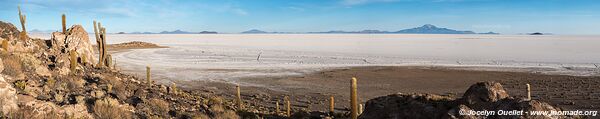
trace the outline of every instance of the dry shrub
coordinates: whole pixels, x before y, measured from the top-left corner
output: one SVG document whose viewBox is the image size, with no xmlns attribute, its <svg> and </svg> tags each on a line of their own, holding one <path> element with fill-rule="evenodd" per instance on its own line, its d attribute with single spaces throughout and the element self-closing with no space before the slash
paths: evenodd
<svg viewBox="0 0 600 119">
<path fill-rule="evenodd" d="M 118 79 L 118 78 L 110 76 L 107 76 L 107 77 L 103 79 L 105 79 L 106 83 L 111 85 L 111 91 L 107 91 L 110 93 L 114 93 L 117 97 L 117 98 L 122 99 L 126 99 L 131 93 L 132 92 L 128 92 L 127 88 L 128 88 L 123 82 L 123 81 Z M 135 87 L 128 87 L 133 89 Z"/>
<path fill-rule="evenodd" d="M 236 119 L 240 118 L 235 111 L 231 110 L 226 110 L 223 105 L 223 100 L 222 98 L 217 96 L 210 97 L 208 102 L 210 107 L 209 108 L 210 111 L 214 113 L 213 117 L 215 118 L 222 119 Z"/>
<path fill-rule="evenodd" d="M 13 77 L 17 77 L 19 75 L 23 73 L 23 65 L 19 58 L 17 56 L 11 55 L 4 55 L 2 56 L 5 69 L 4 67 L 4 71 L 2 71 L 2 74 L 5 74 Z"/>
<path fill-rule="evenodd" d="M 222 113 L 217 113 L 219 114 L 215 115 L 215 118 L 222 119 L 238 119 L 240 118 L 235 111 L 229 110 L 224 110 L 226 111 Z"/>
<path fill-rule="evenodd" d="M 149 101 L 149 105 L 153 108 L 154 111 L 162 116 L 168 116 L 168 111 L 170 110 L 169 105 L 169 103 L 163 100 L 158 99 L 154 98 Z"/>
<path fill-rule="evenodd" d="M 96 100 L 94 105 L 93 108 L 93 113 L 96 118 L 97 119 L 132 119 L 131 112 L 128 111 L 119 107 L 119 102 L 115 99 L 109 98 L 105 98 L 101 100 Z"/>
<path fill-rule="evenodd" d="M 65 114 L 61 114 L 55 111 L 51 111 L 47 113 L 43 114 L 38 114 L 40 113 L 36 112 L 34 107 L 28 106 L 21 106 L 21 108 L 19 109 L 14 110 L 10 111 L 5 117 L 2 118 L 15 119 L 70 119 L 74 117 L 66 115 Z"/>
</svg>

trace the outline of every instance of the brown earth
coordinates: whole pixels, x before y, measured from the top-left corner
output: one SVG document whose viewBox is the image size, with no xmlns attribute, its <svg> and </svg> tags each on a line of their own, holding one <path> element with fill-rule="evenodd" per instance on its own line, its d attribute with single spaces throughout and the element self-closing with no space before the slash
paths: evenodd
<svg viewBox="0 0 600 119">
<path fill-rule="evenodd" d="M 461 97 L 463 92 L 472 84 L 483 81 L 493 81 L 500 82 L 511 96 L 520 97 L 525 97 L 526 89 L 525 83 L 530 83 L 532 88 L 532 99 L 544 101 L 567 110 L 600 110 L 600 77 L 592 77 L 557 75 L 549 75 L 525 72 L 476 71 L 470 70 L 461 70 L 457 68 L 443 67 L 393 67 L 375 66 L 373 67 L 356 67 L 333 69 L 307 74 L 303 76 L 275 77 L 269 77 L 240 79 L 244 82 L 265 85 L 260 87 L 254 86 L 242 86 L 242 95 L 248 103 L 263 105 L 273 109 L 276 101 L 282 102 L 284 95 L 291 96 L 295 110 L 307 110 L 305 109 L 326 111 L 330 94 L 335 96 L 336 110 L 343 112 L 347 111 L 349 103 L 350 78 L 354 76 L 358 78 L 359 102 L 364 103 L 369 99 L 396 93 L 427 93 L 444 95 L 452 97 Z M 196 91 L 212 92 L 225 97 L 233 98 L 235 87 L 231 83 L 198 81 L 178 81 L 177 83 Z"/>
</svg>

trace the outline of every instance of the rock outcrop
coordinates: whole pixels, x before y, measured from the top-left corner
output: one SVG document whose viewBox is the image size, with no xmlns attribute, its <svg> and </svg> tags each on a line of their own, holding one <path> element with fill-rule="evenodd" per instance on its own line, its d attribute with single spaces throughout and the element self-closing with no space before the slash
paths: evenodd
<svg viewBox="0 0 600 119">
<path fill-rule="evenodd" d="M 7 39 L 12 39 L 18 37 L 18 36 L 20 32 L 18 30 L 13 24 L 0 21 L 0 38 Z"/>
<path fill-rule="evenodd" d="M 96 60 L 94 56 L 94 49 L 91 44 L 88 34 L 85 30 L 81 25 L 73 25 L 72 27 L 68 29 L 66 34 L 61 32 L 53 32 L 52 34 L 51 45 L 50 47 L 56 52 L 67 53 L 73 50 L 75 50 L 79 56 L 79 63 L 86 64 L 94 64 Z M 85 62 L 82 61 L 85 56 Z"/>
<path fill-rule="evenodd" d="M 450 97 L 430 94 L 396 94 L 380 97 L 367 101 L 365 110 L 359 118 L 364 119 L 393 119 L 408 118 L 412 119 L 429 118 L 462 119 L 475 119 L 488 118 L 495 119 L 518 118 L 554 119 L 557 118 L 575 118 L 575 117 L 556 115 L 551 116 L 547 115 L 531 115 L 524 112 L 537 111 L 561 111 L 560 108 L 554 107 L 547 103 L 535 100 L 530 100 L 530 101 L 519 98 L 510 97 L 502 87 L 501 83 L 489 82 L 481 82 L 471 86 L 462 97 L 458 99 L 454 99 Z M 479 111 L 486 111 L 495 111 L 495 114 L 484 116 L 486 115 L 471 115 L 464 112 Z M 500 110 L 507 111 L 523 111 L 523 113 L 515 112 L 511 115 L 500 115 Z"/>
</svg>

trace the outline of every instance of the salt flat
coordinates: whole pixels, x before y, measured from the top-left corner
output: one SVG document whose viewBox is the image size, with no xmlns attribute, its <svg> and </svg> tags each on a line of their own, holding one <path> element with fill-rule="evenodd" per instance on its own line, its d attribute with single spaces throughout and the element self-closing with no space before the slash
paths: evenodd
<svg viewBox="0 0 600 119">
<path fill-rule="evenodd" d="M 556 74 L 581 75 L 598 75 L 600 71 L 596 65 L 600 65 L 600 36 L 583 36 L 549 35 L 538 36 L 524 35 L 428 35 L 406 34 L 109 34 L 107 39 L 108 44 L 132 41 L 143 41 L 171 47 L 170 48 L 154 49 L 142 49 L 119 53 L 113 55 L 119 66 L 125 69 L 137 69 L 143 70 L 146 65 L 151 65 L 155 74 L 172 79 L 187 80 L 215 80 L 236 81 L 241 78 L 250 77 L 299 75 L 324 69 L 353 66 L 457 66 L 469 69 L 484 70 L 501 70 L 538 72 Z"/>
</svg>

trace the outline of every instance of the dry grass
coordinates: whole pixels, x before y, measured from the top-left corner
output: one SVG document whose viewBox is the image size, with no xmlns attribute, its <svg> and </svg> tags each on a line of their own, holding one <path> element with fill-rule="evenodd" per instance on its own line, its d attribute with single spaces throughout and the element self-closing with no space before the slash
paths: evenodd
<svg viewBox="0 0 600 119">
<path fill-rule="evenodd" d="M 11 55 L 4 55 L 4 53 L 1 57 L 2 57 L 4 65 L 4 71 L 2 71 L 2 75 L 3 74 L 10 76 L 15 77 L 19 75 L 23 74 L 23 64 L 17 56 Z"/>
<path fill-rule="evenodd" d="M 169 103 L 163 100 L 158 99 L 154 98 L 149 101 L 149 105 L 154 108 L 154 112 L 155 111 L 161 115 L 168 116 L 168 111 L 170 110 L 169 105 Z"/>
<path fill-rule="evenodd" d="M 7 117 L 1 116 L 0 115 L 1 118 L 14 119 L 73 119 L 73 117 L 71 116 L 66 115 L 58 113 L 54 111 L 49 112 L 44 114 L 40 114 L 36 112 L 34 107 L 28 106 L 21 106 L 21 108 L 16 110 L 11 111 L 5 116 Z"/>
<path fill-rule="evenodd" d="M 96 100 L 96 101 L 93 107 L 93 113 L 96 119 L 130 119 L 132 118 L 132 114 L 130 112 L 119 107 L 119 102 L 115 99 L 110 98 L 106 98 L 101 100 Z"/>
</svg>

